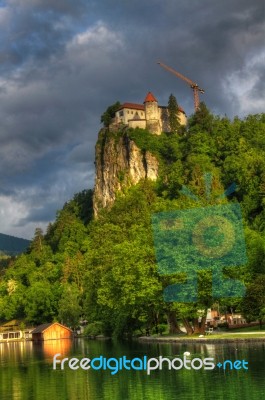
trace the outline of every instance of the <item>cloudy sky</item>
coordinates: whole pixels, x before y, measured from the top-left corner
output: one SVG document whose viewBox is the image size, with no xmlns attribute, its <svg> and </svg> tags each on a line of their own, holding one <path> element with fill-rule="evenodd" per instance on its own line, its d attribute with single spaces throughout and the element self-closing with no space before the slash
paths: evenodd
<svg viewBox="0 0 265 400">
<path fill-rule="evenodd" d="M 156 62 L 160 60 L 192 79 L 205 89 L 203 99 L 213 112 L 222 115 L 243 117 L 250 113 L 259 113 L 265 111 L 264 27 L 265 17 L 264 0 L 62 0 L 0 0 L 0 170 L 0 211 L 1 221 L 0 232 L 31 239 L 37 226 L 45 229 L 49 221 L 54 220 L 56 211 L 78 191 L 94 186 L 94 148 L 100 124 L 100 116 L 107 106 L 118 100 L 142 103 L 147 91 L 152 90 L 161 105 L 167 104 L 169 94 L 174 92 L 179 103 L 189 116 L 193 111 L 193 101 L 192 92 L 186 84 L 158 66 Z"/>
</svg>

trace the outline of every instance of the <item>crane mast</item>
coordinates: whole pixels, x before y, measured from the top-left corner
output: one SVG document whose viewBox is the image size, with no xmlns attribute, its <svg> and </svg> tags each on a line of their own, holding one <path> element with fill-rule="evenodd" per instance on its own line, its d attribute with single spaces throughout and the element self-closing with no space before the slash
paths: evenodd
<svg viewBox="0 0 265 400">
<path fill-rule="evenodd" d="M 168 66 L 161 62 L 158 62 L 159 65 L 168 71 L 172 73 L 179 78 L 186 82 L 192 88 L 194 97 L 194 103 L 195 113 L 199 108 L 200 101 L 199 96 L 199 92 L 203 94 L 205 91 L 201 88 L 194 82 L 190 79 L 186 77 L 180 73 L 176 71 L 172 68 Z"/>
</svg>

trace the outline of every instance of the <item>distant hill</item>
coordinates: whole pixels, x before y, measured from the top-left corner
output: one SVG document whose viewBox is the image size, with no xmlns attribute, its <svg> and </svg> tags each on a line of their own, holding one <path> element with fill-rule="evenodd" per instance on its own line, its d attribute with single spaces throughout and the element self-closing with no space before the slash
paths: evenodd
<svg viewBox="0 0 265 400">
<path fill-rule="evenodd" d="M 28 247 L 30 243 L 30 241 L 28 240 L 12 236 L 0 233 L 0 254 L 11 255 L 17 255 L 25 251 Z"/>
</svg>

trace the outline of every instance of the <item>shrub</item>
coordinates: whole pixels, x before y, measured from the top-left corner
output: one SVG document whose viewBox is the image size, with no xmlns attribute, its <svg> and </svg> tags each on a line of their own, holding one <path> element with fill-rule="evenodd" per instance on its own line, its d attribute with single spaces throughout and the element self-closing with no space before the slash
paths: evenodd
<svg viewBox="0 0 265 400">
<path fill-rule="evenodd" d="M 95 321 L 95 322 L 89 324 L 85 327 L 84 331 L 84 335 L 87 336 L 97 336 L 103 334 L 103 323 L 99 321 Z"/>
</svg>

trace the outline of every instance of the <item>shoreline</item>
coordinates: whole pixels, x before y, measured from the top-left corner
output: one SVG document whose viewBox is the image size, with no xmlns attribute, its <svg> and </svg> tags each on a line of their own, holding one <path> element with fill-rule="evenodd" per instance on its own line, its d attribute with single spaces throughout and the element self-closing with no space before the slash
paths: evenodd
<svg viewBox="0 0 265 400">
<path fill-rule="evenodd" d="M 204 343 L 218 344 L 223 343 L 240 343 L 261 342 L 265 342 L 265 334 L 264 337 L 249 337 L 230 338 L 224 337 L 226 338 L 214 338 L 206 337 L 202 338 L 196 337 L 189 337 L 191 338 L 186 337 L 180 338 L 182 337 L 169 337 L 171 336 L 165 337 L 140 337 L 139 336 L 138 341 L 142 342 L 153 343 L 177 343 L 179 344 Z"/>
</svg>

